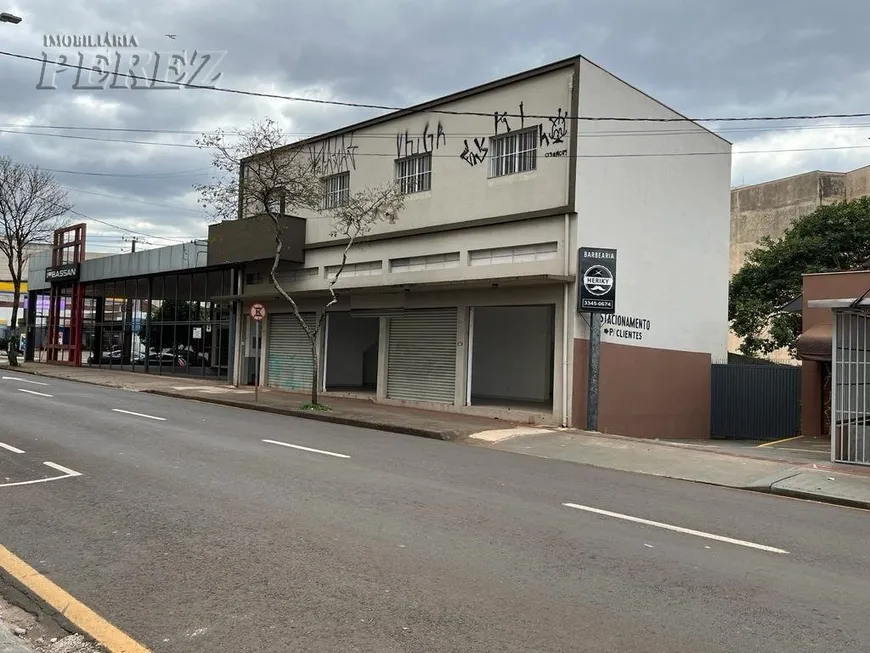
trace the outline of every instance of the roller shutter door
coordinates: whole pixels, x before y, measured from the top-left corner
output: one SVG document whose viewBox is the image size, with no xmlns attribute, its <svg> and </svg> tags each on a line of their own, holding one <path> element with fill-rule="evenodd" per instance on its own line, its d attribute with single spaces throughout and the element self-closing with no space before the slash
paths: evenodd
<svg viewBox="0 0 870 653">
<path fill-rule="evenodd" d="M 312 369 L 312 360 L 310 344 L 307 335 L 295 316 L 291 314 L 273 314 L 268 317 L 269 325 L 267 375 L 267 387 L 292 390 L 307 390 L 311 389 Z M 303 318 L 310 328 L 315 327 L 315 313 L 302 313 Z"/>
<path fill-rule="evenodd" d="M 415 310 L 390 318 L 388 349 L 387 384 L 387 397 L 394 399 L 454 404 L 455 395 L 457 319 L 457 308 L 432 310 Z"/>
</svg>

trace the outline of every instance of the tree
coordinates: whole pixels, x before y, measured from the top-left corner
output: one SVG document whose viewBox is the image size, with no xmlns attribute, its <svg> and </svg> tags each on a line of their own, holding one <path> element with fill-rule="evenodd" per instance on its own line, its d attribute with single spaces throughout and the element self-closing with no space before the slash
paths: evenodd
<svg viewBox="0 0 870 653">
<path fill-rule="evenodd" d="M 49 242 L 54 230 L 66 224 L 65 215 L 72 207 L 68 200 L 67 192 L 55 182 L 53 175 L 48 171 L 37 167 L 15 163 L 7 157 L 0 157 L 0 251 L 5 257 L 13 285 L 13 300 L 10 333 L 10 346 L 6 347 L 10 366 L 18 366 L 17 347 L 11 345 L 16 334 L 22 279 L 26 265 L 34 245 Z"/>
<path fill-rule="evenodd" d="M 758 248 L 749 253 L 743 266 L 731 279 L 729 290 L 729 319 L 734 333 L 743 339 L 740 349 L 743 354 L 753 356 L 770 353 L 784 347 L 794 356 L 796 341 L 802 330 L 801 315 L 782 311 L 782 307 L 802 293 L 802 274 L 853 269 L 865 265 L 870 258 L 870 197 L 821 207 L 794 221 L 778 239 L 763 238 Z"/>
<path fill-rule="evenodd" d="M 325 208 L 323 183 L 316 165 L 302 148 L 286 144 L 288 139 L 279 125 L 271 119 L 266 119 L 240 131 L 233 141 L 221 130 L 205 134 L 196 141 L 201 148 L 211 150 L 216 175 L 209 184 L 195 185 L 200 194 L 200 203 L 216 221 L 248 218 L 266 215 L 272 224 L 275 241 L 274 257 L 270 273 L 270 281 L 280 296 L 288 302 L 310 345 L 312 359 L 311 408 L 319 408 L 317 383 L 319 364 L 317 341 L 327 310 L 338 301 L 335 288 L 346 266 L 349 252 L 358 239 L 370 232 L 374 225 L 384 220 L 394 223 L 404 204 L 404 197 L 396 183 L 391 181 L 379 187 L 365 188 L 344 197 L 340 205 Z M 336 273 L 327 282 L 329 297 L 313 327 L 306 323 L 291 293 L 280 282 L 277 275 L 283 248 L 281 219 L 284 214 L 302 216 L 311 212 L 332 218 L 330 237 L 344 239 L 344 245 Z"/>
</svg>

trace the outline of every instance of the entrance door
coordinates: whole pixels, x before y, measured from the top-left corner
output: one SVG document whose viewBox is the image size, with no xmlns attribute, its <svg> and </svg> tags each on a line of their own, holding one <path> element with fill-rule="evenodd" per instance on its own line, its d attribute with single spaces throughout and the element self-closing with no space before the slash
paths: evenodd
<svg viewBox="0 0 870 653">
<path fill-rule="evenodd" d="M 455 402 L 457 321 L 457 308 L 408 311 L 402 315 L 390 318 L 387 373 L 387 398 L 450 404 Z"/>
<path fill-rule="evenodd" d="M 311 349 L 307 335 L 293 313 L 271 314 L 268 319 L 269 326 L 267 376 L 267 387 L 291 390 L 310 390 L 313 376 Z M 314 312 L 301 314 L 307 325 L 312 329 L 316 326 L 316 316 Z"/>
<path fill-rule="evenodd" d="M 832 457 L 835 462 L 870 465 L 870 373 L 870 317 L 866 312 L 849 310 L 835 311 L 833 317 L 832 365 L 833 369 L 832 392 Z"/>
</svg>

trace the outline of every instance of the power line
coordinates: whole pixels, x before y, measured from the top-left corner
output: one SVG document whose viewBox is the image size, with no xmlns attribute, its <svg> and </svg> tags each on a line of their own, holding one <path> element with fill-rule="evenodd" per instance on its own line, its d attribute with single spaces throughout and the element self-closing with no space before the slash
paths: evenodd
<svg viewBox="0 0 870 653">
<path fill-rule="evenodd" d="M 55 134 L 34 132 L 30 132 L 19 130 L 6 130 L 0 129 L 0 133 L 13 134 L 20 134 L 36 136 L 50 136 L 60 138 L 116 143 L 132 144 L 153 145 L 177 147 L 201 149 L 199 145 L 194 144 L 176 143 L 166 143 L 151 141 L 144 141 L 125 139 L 112 139 L 96 137 L 79 136 L 67 134 Z"/>
<path fill-rule="evenodd" d="M 143 200 L 133 199 L 125 197 L 120 197 L 111 194 L 66 187 L 62 187 L 69 191 L 87 194 L 114 199 L 121 201 L 166 208 L 178 211 L 185 211 L 202 215 L 205 211 L 190 208 L 170 205 Z"/>
<path fill-rule="evenodd" d="M 50 169 L 44 168 L 49 171 L 65 174 L 114 177 L 149 178 L 159 179 L 164 178 L 176 178 L 182 176 L 200 176 L 213 168 L 202 168 L 189 171 L 144 174 L 97 173 Z M 574 157 L 580 159 L 650 157 L 717 155 L 728 154 L 721 152 L 698 152 L 670 153 L 657 153 L 594 154 L 578 154 Z M 757 150 L 731 151 L 732 155 L 786 153 L 862 149 L 869 147 L 865 145 L 836 146 L 809 148 L 796 148 L 769 150 Z M 120 143 L 143 144 L 157 146 L 186 147 L 199 148 L 199 145 L 185 145 L 168 143 L 136 141 L 121 139 L 95 139 L 85 139 Z M 390 153 L 362 152 L 356 150 L 352 157 L 383 157 L 396 158 L 394 154 Z M 75 138 L 85 138 L 58 134 L 33 134 L 31 135 Z M 441 154 L 431 153 L 431 156 L 439 158 L 451 158 L 459 155 L 453 154 Z M 8 131 L 5 133 L 19 133 L 27 136 L 27 132 L 16 132 Z M 572 158 L 567 153 L 560 158 Z M 644 135 L 653 135 L 655 132 L 648 132 Z M 696 133 L 688 131 L 686 133 Z"/>
<path fill-rule="evenodd" d="M 402 107 L 304 97 L 218 87 L 182 82 L 173 82 L 174 85 L 192 89 L 207 90 L 227 94 L 336 106 L 414 113 L 429 113 L 447 115 L 461 115 L 487 117 L 493 117 L 493 112 L 460 111 L 441 109 L 416 109 L 412 107 Z M 632 117 L 601 117 L 562 115 L 546 115 L 530 114 L 523 117 L 534 119 L 548 119 L 553 118 L 574 121 L 654 122 L 727 122 L 805 120 L 857 118 L 870 118 L 870 113 L 840 113 L 835 114 L 733 117 L 691 118 L 686 117 L 672 118 Z M 111 76 L 165 85 L 166 80 L 113 71 Z M 0 51 L 0 55 L 35 62 L 43 65 L 50 62 L 46 59 L 15 53 Z M 52 65 L 81 70 L 90 73 L 94 72 L 94 68 L 64 62 L 52 61 Z M 520 114 L 499 113 L 499 116 L 522 118 Z"/>
<path fill-rule="evenodd" d="M 10 130 L 4 133 L 16 133 L 29 134 L 20 128 L 71 131 L 124 132 L 175 135 L 201 135 L 209 130 L 176 130 L 156 128 L 132 128 L 56 125 L 25 125 L 14 123 L 0 123 L 0 127 L 19 128 L 14 131 Z M 859 129 L 870 128 L 870 123 L 862 122 L 860 123 L 801 125 L 772 125 L 760 127 L 723 127 L 716 130 L 722 133 L 763 133 L 775 131 L 787 131 Z M 635 129 L 609 130 L 578 134 L 579 138 L 595 138 L 615 136 L 662 135 L 677 135 L 698 133 L 696 129 L 690 128 L 681 129 L 654 129 L 643 131 Z M 362 133 L 353 135 L 355 139 L 395 139 L 397 134 L 383 132 L 379 133 Z M 324 132 L 285 132 L 285 136 L 304 138 L 316 137 Z M 480 133 L 463 133 L 451 132 L 448 137 L 478 137 Z M 224 129 L 223 134 L 238 135 L 241 131 Z M 423 132 L 409 132 L 409 137 L 423 137 Z M 155 144 L 155 141 L 146 141 L 145 144 Z M 53 136 L 65 136 L 60 134 L 47 134 Z M 122 143 L 135 141 L 117 140 Z M 108 139 L 111 143 L 117 139 Z"/>
</svg>

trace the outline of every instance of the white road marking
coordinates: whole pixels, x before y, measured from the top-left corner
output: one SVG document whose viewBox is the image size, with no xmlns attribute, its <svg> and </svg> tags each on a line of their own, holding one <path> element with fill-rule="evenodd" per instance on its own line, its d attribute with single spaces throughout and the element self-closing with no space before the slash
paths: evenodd
<svg viewBox="0 0 870 653">
<path fill-rule="evenodd" d="M 129 415 L 146 418 L 154 420 L 162 421 L 166 421 L 166 418 L 159 417 L 140 413 L 125 410 L 121 409 L 112 409 L 112 411 Z"/>
<path fill-rule="evenodd" d="M 47 461 L 43 463 L 48 466 L 69 476 L 81 476 L 82 474 L 70 469 L 55 463 Z"/>
<path fill-rule="evenodd" d="M 631 516 L 582 505 L 570 503 L 562 503 L 563 506 L 575 509 L 646 525 L 652 526 L 676 532 L 741 546 L 779 554 L 790 554 L 785 550 L 769 546 L 713 534 Z"/>
<path fill-rule="evenodd" d="M 82 474 L 52 462 L 44 462 L 45 465 L 57 470 L 63 472 L 63 475 L 26 481 L 0 484 L 0 488 L 8 487 L 29 485 L 82 476 Z"/>
<path fill-rule="evenodd" d="M 2 379 L 5 380 L 11 380 L 19 382 L 34 384 L 35 385 L 47 386 L 50 384 L 41 382 L 21 378 L 15 377 L 11 377 L 3 376 Z"/>
<path fill-rule="evenodd" d="M 22 450 L 7 444 L 0 442 L 0 448 L 6 449 L 7 450 L 13 453 L 22 454 L 26 453 Z"/>
<path fill-rule="evenodd" d="M 50 398 L 54 396 L 52 395 L 25 389 L 19 388 L 18 391 L 29 394 L 44 397 Z"/>
<path fill-rule="evenodd" d="M 345 459 L 349 459 L 351 457 L 348 455 L 315 449 L 293 444 L 271 440 L 263 440 L 263 442 L 277 445 L 301 450 L 311 452 L 332 456 Z"/>
</svg>

